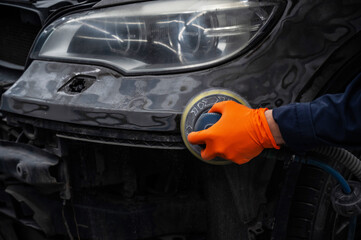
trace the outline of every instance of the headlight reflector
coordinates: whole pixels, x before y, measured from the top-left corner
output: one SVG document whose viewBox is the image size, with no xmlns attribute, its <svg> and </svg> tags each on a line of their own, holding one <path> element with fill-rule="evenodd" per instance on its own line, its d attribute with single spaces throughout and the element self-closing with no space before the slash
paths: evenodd
<svg viewBox="0 0 361 240">
<path fill-rule="evenodd" d="M 107 64 L 118 68 L 127 73 L 147 73 L 185 69 L 200 67 L 216 63 L 231 57 L 238 53 L 249 44 L 252 39 L 256 36 L 274 14 L 278 6 L 274 1 L 268 1 L 204 0 L 183 0 L 179 1 L 157 1 L 133 4 L 99 9 L 67 16 L 57 20 L 45 28 L 38 38 L 32 53 L 32 59 L 58 59 L 74 61 L 82 61 Z"/>
</svg>

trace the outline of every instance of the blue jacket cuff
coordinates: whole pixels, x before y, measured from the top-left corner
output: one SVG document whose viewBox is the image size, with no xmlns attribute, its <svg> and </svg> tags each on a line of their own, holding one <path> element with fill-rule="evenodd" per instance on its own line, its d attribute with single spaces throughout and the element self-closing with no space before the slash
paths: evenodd
<svg viewBox="0 0 361 240">
<path fill-rule="evenodd" d="M 315 147 L 319 144 L 315 135 L 312 120 L 311 110 L 310 103 L 295 103 L 273 109 L 273 117 L 278 125 L 283 138 L 285 140 L 286 146 L 297 152 L 304 152 L 311 149 Z"/>
</svg>

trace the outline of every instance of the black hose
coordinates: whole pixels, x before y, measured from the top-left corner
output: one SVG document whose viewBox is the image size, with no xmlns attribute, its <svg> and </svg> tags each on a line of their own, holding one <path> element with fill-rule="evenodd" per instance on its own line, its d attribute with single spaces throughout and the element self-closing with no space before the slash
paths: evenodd
<svg viewBox="0 0 361 240">
<path fill-rule="evenodd" d="M 332 147 L 320 147 L 312 150 L 312 153 L 313 152 L 322 156 L 336 161 L 344 165 L 347 169 L 351 171 L 351 172 L 357 179 L 361 181 L 361 162 L 358 158 L 348 151 L 342 148 Z"/>
</svg>

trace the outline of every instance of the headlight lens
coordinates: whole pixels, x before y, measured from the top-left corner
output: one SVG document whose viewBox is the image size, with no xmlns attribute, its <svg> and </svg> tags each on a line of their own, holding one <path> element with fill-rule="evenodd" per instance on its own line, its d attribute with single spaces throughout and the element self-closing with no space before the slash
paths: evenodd
<svg viewBox="0 0 361 240">
<path fill-rule="evenodd" d="M 179 1 L 156 1 L 112 7 L 74 14 L 57 20 L 44 29 L 38 38 L 32 53 L 32 59 L 57 59 L 101 63 L 114 66 L 128 73 L 147 73 L 194 68 L 217 63 L 233 56 L 245 48 L 267 23 L 277 8 L 275 1 L 268 1 L 204 0 L 183 0 Z"/>
</svg>

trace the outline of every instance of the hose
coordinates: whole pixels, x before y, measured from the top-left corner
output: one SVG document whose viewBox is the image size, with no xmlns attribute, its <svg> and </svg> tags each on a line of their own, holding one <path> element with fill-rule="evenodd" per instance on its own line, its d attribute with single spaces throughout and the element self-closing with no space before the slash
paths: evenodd
<svg viewBox="0 0 361 240">
<path fill-rule="evenodd" d="M 350 170 L 353 175 L 359 180 L 361 181 L 361 162 L 358 158 L 348 151 L 344 149 L 340 148 L 332 147 L 321 147 L 314 149 L 311 151 L 324 157 L 325 157 L 333 159 L 342 164 L 349 170 Z"/>
<path fill-rule="evenodd" d="M 337 171 L 328 165 L 322 162 L 311 159 L 299 157 L 300 156 L 296 156 L 295 158 L 295 162 L 299 162 L 301 163 L 315 166 L 325 171 L 337 179 L 337 180 L 340 184 L 345 194 L 350 194 L 352 191 L 349 184 L 348 183 L 342 175 Z M 352 216 L 354 217 L 350 217 L 349 222 L 348 233 L 347 240 L 354 240 L 355 236 L 357 221 L 357 216 Z M 346 152 L 352 155 L 353 156 L 350 152 Z M 329 151 L 332 152 L 334 151 Z"/>
<path fill-rule="evenodd" d="M 296 156 L 295 161 L 298 162 L 315 166 L 325 171 L 334 177 L 340 184 L 342 188 L 344 193 L 349 194 L 351 193 L 351 189 L 348 183 L 342 175 L 337 171 L 328 165 L 322 162 L 311 159 L 307 159 Z"/>
</svg>

